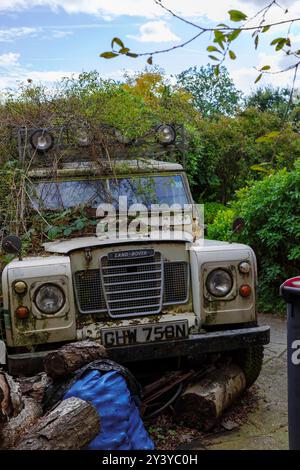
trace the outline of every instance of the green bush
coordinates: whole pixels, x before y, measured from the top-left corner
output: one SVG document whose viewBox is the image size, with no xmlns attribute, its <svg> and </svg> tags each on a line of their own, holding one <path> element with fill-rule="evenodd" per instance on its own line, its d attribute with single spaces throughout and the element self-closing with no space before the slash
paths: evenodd
<svg viewBox="0 0 300 470">
<path fill-rule="evenodd" d="M 279 286 L 286 279 L 300 274 L 300 159 L 295 163 L 295 169 L 289 172 L 285 169 L 266 177 L 261 181 L 257 182 L 250 187 L 244 188 L 238 191 L 236 199 L 231 205 L 231 212 L 219 213 L 214 222 L 209 228 L 209 237 L 228 240 L 230 235 L 231 224 L 234 217 L 243 217 L 245 221 L 245 227 L 241 234 L 233 236 L 236 240 L 250 245 L 256 253 L 259 271 L 259 306 L 262 311 L 280 310 L 283 306 L 279 295 Z"/>
<path fill-rule="evenodd" d="M 232 232 L 232 223 L 234 219 L 234 211 L 227 207 L 223 206 L 223 208 L 218 210 L 213 222 L 211 225 L 208 225 L 208 238 L 211 239 L 224 240 L 226 241 L 230 239 Z"/>
<path fill-rule="evenodd" d="M 213 223 L 219 211 L 225 211 L 226 207 L 220 203 L 216 202 L 209 202 L 204 204 L 204 223 L 208 225 Z"/>
</svg>

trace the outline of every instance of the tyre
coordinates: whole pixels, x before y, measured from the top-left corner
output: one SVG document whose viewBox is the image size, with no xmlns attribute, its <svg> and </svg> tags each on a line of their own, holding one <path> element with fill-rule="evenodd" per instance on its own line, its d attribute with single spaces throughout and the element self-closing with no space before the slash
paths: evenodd
<svg viewBox="0 0 300 470">
<path fill-rule="evenodd" d="M 264 348 L 261 344 L 256 346 L 253 346 L 246 349 L 242 349 L 236 352 L 234 359 L 235 359 L 236 363 L 240 366 L 243 371 L 245 375 L 247 388 L 254 384 L 260 374 L 262 368 L 263 362 L 264 352 Z"/>
</svg>

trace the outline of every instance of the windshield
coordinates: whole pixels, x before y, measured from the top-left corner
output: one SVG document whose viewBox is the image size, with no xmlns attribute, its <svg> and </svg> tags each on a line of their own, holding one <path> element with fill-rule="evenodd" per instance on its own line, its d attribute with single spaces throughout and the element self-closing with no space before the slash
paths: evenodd
<svg viewBox="0 0 300 470">
<path fill-rule="evenodd" d="M 138 203 L 144 204 L 148 208 L 153 204 L 166 204 L 170 205 L 177 204 L 183 206 L 190 203 L 182 175 L 169 175 L 167 176 L 142 176 L 122 178 L 99 179 L 95 180 L 91 179 L 78 180 L 38 182 L 33 184 L 30 193 L 30 199 L 32 204 L 35 209 L 43 210 L 59 210 L 73 208 L 80 206 L 90 207 L 95 209 L 102 203 L 112 203 L 117 209 L 119 196 L 127 196 L 127 202 L 128 206 Z"/>
</svg>

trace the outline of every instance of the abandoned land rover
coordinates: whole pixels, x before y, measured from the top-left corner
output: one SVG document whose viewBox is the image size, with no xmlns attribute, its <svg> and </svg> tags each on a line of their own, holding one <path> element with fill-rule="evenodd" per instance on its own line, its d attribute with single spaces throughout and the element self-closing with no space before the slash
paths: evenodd
<svg viewBox="0 0 300 470">
<path fill-rule="evenodd" d="M 214 355 L 233 354 L 244 369 L 248 386 L 255 381 L 261 369 L 264 345 L 269 342 L 269 327 L 257 325 L 256 298 L 257 272 L 255 254 L 249 246 L 205 239 L 201 214 L 193 201 L 184 169 L 184 130 L 179 126 L 163 124 L 157 126 L 143 139 L 130 141 L 108 126 L 100 126 L 96 137 L 83 127 L 71 135 L 65 128 L 18 129 L 20 163 L 27 168 L 28 185 L 26 191 L 29 206 L 42 218 L 46 214 L 64 214 L 73 210 L 83 209 L 91 222 L 87 228 L 80 218 L 75 227 L 49 228 L 48 240 L 37 254 L 22 256 L 20 240 L 12 234 L 3 239 L 2 251 L 18 254 L 2 271 L 2 339 L 6 346 L 5 360 L 11 373 L 30 373 L 38 369 L 45 354 L 65 343 L 93 339 L 105 345 L 111 358 L 123 364 L 143 362 L 144 366 L 169 360 L 198 360 Z M 120 201 L 125 197 L 130 208 L 124 223 Z M 150 224 L 147 213 L 153 204 L 155 208 Z M 134 219 L 131 206 L 139 217 Z M 113 209 L 109 214 L 108 205 Z"/>
</svg>

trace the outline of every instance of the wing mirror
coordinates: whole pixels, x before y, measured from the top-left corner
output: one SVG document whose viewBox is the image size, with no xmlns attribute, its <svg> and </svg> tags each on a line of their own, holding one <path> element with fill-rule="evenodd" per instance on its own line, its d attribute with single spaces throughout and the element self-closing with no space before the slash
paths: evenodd
<svg viewBox="0 0 300 470">
<path fill-rule="evenodd" d="M 10 235 L 6 237 L 5 237 L 2 242 L 2 250 L 8 254 L 13 254 L 18 255 L 21 260 L 21 255 L 22 243 L 20 238 L 14 235 Z"/>
<path fill-rule="evenodd" d="M 243 229 L 245 225 L 245 220 L 242 218 L 238 218 L 234 220 L 232 226 L 232 234 L 236 233 L 240 233 Z"/>
</svg>

